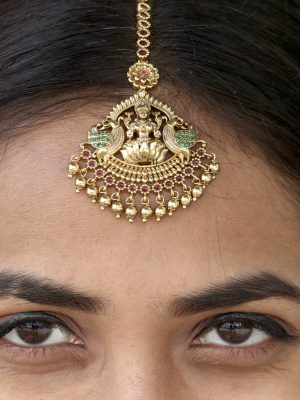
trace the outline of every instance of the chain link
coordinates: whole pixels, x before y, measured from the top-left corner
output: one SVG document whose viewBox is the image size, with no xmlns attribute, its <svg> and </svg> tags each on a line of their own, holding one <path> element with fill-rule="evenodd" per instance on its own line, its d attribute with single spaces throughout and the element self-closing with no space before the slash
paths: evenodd
<svg viewBox="0 0 300 400">
<path fill-rule="evenodd" d="M 139 62 L 147 62 L 150 52 L 149 48 L 150 46 L 150 39 L 149 41 L 151 24 L 150 21 L 150 12 L 151 8 L 147 0 L 137 0 L 137 56 Z"/>
</svg>

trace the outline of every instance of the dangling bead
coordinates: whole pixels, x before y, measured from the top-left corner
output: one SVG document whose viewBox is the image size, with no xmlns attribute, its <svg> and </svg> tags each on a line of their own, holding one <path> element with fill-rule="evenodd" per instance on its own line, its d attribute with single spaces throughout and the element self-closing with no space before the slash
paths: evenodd
<svg viewBox="0 0 300 400">
<path fill-rule="evenodd" d="M 90 187 L 87 187 L 86 191 L 88 196 L 91 198 L 93 203 L 97 202 L 96 201 L 97 196 L 98 192 L 98 191 L 97 187 L 93 186 L 88 186 Z"/>
<path fill-rule="evenodd" d="M 99 201 L 101 210 L 102 209 L 103 211 L 106 207 L 110 206 L 111 202 L 111 199 L 109 195 L 105 194 L 104 194 L 100 197 Z"/>
<path fill-rule="evenodd" d="M 68 177 L 71 177 L 76 174 L 79 170 L 79 164 L 75 162 L 71 162 L 70 164 L 69 162 L 68 171 Z"/>
<path fill-rule="evenodd" d="M 117 201 L 112 204 L 112 210 L 114 213 L 116 217 L 116 218 L 120 218 L 121 216 L 121 214 L 123 210 L 123 204 L 121 202 Z"/>
<path fill-rule="evenodd" d="M 177 199 L 173 198 L 169 200 L 168 205 L 169 215 L 172 215 L 175 210 L 179 207 L 179 201 Z"/>
<path fill-rule="evenodd" d="M 80 178 L 77 178 L 75 182 L 76 192 L 79 193 L 84 187 L 85 189 L 86 183 L 86 179 L 82 177 L 78 177 Z"/>
<path fill-rule="evenodd" d="M 166 207 L 161 205 L 162 206 L 157 207 L 155 211 L 156 217 L 157 217 L 157 221 L 160 221 L 161 218 L 166 215 L 167 212 Z"/>
<path fill-rule="evenodd" d="M 201 197 L 204 191 L 202 186 L 198 185 L 192 188 L 192 192 L 193 200 L 195 201 L 200 197 Z"/>
<path fill-rule="evenodd" d="M 141 209 L 142 221 L 145 222 L 146 222 L 151 215 L 152 215 L 153 211 L 150 206 L 145 206 Z"/>
<path fill-rule="evenodd" d="M 192 198 L 191 195 L 186 193 L 181 196 L 181 203 L 183 207 L 184 208 L 185 208 L 192 202 Z"/>
<path fill-rule="evenodd" d="M 137 210 L 136 207 L 131 205 L 127 207 L 125 212 L 126 214 L 127 219 L 128 217 L 129 222 L 133 222 L 133 221 L 137 214 Z"/>
</svg>

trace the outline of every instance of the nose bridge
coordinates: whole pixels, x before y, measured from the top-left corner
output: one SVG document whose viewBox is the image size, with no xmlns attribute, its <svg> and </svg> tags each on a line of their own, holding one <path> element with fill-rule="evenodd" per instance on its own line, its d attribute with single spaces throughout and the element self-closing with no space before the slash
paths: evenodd
<svg viewBox="0 0 300 400">
<path fill-rule="evenodd" d="M 153 339 L 150 335 L 147 338 L 127 337 L 120 338 L 117 342 L 111 343 L 108 349 L 106 356 L 105 370 L 101 386 L 104 390 L 98 400 L 105 400 L 175 400 L 180 399 L 174 392 L 171 382 L 176 377 L 176 370 L 173 366 L 172 358 L 163 343 L 159 346 L 153 343 Z"/>
</svg>

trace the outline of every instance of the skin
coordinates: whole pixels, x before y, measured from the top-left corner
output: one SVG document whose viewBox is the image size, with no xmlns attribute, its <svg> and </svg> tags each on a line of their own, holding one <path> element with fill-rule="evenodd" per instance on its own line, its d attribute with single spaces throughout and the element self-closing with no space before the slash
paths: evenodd
<svg viewBox="0 0 300 400">
<path fill-rule="evenodd" d="M 200 312 L 185 316 L 168 316 L 168 303 L 176 296 L 185 296 L 213 285 L 257 273 L 268 272 L 300 286 L 300 270 L 299 223 L 296 206 L 287 195 L 286 189 L 279 183 L 278 174 L 256 149 L 242 150 L 224 127 L 214 124 L 212 137 L 208 140 L 208 150 L 217 154 L 222 170 L 201 199 L 185 210 L 178 210 L 173 217 L 167 217 L 159 223 L 154 220 L 144 224 L 138 221 L 131 225 L 124 219 L 116 221 L 110 211 L 100 211 L 99 205 L 92 204 L 84 193 L 75 194 L 74 181 L 66 177 L 66 166 L 71 155 L 77 152 L 81 141 L 85 140 L 84 129 L 100 117 L 88 112 L 96 106 L 39 127 L 25 129 L 23 134 L 3 143 L 0 170 L 0 209 L 0 270 L 28 273 L 64 285 L 69 285 L 89 295 L 106 298 L 107 312 L 90 313 L 57 306 L 48 306 L 10 297 L 0 298 L 0 323 L 8 316 L 31 311 L 45 311 L 60 317 L 74 328 L 74 336 L 86 345 L 84 349 L 75 344 L 58 346 L 47 355 L 19 352 L 18 347 L 7 349 L 0 345 L 0 376 L 1 398 L 8 400 L 50 399 L 83 400 L 185 400 L 214 400 L 218 398 L 236 400 L 297 400 L 300 392 L 300 304 L 293 298 L 270 298 L 248 302 L 237 306 Z M 231 312 L 258 313 L 271 316 L 281 323 L 295 339 L 288 344 L 267 336 L 264 342 L 241 350 L 215 344 L 191 346 L 198 325 L 206 319 Z M 100 115 L 106 115 L 108 108 L 102 106 Z"/>
</svg>

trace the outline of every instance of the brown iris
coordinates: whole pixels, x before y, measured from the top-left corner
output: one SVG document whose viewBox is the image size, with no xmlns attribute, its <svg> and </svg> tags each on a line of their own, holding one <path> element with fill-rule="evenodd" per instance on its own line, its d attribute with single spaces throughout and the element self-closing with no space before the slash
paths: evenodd
<svg viewBox="0 0 300 400">
<path fill-rule="evenodd" d="M 46 341 L 50 336 L 52 332 L 53 328 L 53 327 L 50 323 L 35 321 L 37 322 L 28 322 L 24 323 L 17 328 L 16 329 L 17 333 L 21 340 L 28 344 L 40 344 Z"/>
<path fill-rule="evenodd" d="M 217 327 L 217 332 L 221 339 L 230 344 L 240 344 L 244 342 L 249 338 L 251 334 L 253 329 L 249 321 L 229 321 L 223 323 Z"/>
</svg>

